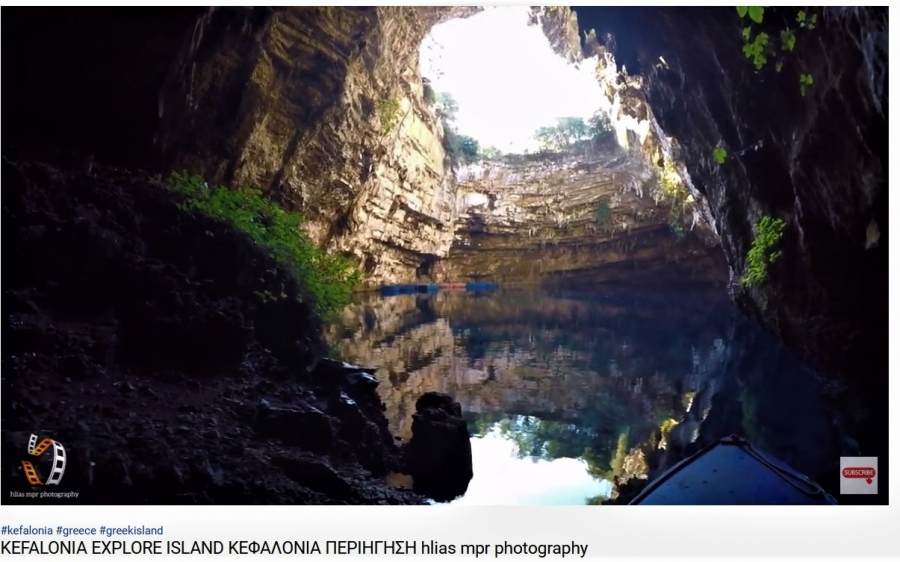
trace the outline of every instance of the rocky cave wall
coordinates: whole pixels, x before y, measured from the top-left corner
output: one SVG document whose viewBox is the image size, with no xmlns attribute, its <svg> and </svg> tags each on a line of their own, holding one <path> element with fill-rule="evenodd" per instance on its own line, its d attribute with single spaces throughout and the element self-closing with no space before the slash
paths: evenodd
<svg viewBox="0 0 900 562">
<path fill-rule="evenodd" d="M 68 166 L 91 152 L 99 163 L 136 169 L 152 170 L 158 166 L 154 137 L 158 124 L 157 95 L 182 45 L 182 39 L 204 9 L 183 7 L 74 8 L 5 7 L 3 11 L 2 44 L 8 56 L 4 58 L 3 77 L 9 87 L 3 90 L 2 154 L 10 157 L 23 156 Z"/>
<path fill-rule="evenodd" d="M 799 34 L 796 56 L 786 57 L 783 72 L 755 71 L 741 51 L 741 21 L 728 9 L 597 8 L 577 10 L 583 29 L 605 22 L 615 40 L 586 39 L 580 56 L 573 47 L 573 13 L 565 8 L 540 21 L 557 52 L 572 61 L 599 54 L 598 77 L 606 85 L 618 134 L 628 150 L 593 150 L 576 156 L 522 158 L 455 170 L 445 163 L 437 115 L 424 102 L 415 51 L 431 25 L 474 12 L 471 8 L 219 9 L 162 11 L 151 26 L 141 11 L 5 11 L 4 43 L 41 55 L 40 62 L 12 63 L 3 77 L 27 86 L 4 98 L 4 154 L 24 148 L 46 157 L 49 145 L 129 167 L 181 168 L 230 184 L 252 182 L 268 189 L 287 206 L 302 210 L 318 240 L 333 248 L 357 254 L 371 282 L 411 281 L 424 262 L 437 259 L 436 277 L 527 280 L 570 276 L 601 281 L 615 276 L 600 265 L 617 262 L 653 274 L 662 266 L 691 267 L 701 278 L 716 278 L 716 256 L 730 266 L 732 298 L 807 357 L 861 387 L 883 388 L 887 376 L 887 9 L 825 9 L 816 31 Z M 750 289 L 737 282 L 744 273 L 754 225 L 762 215 L 783 218 L 789 225 L 765 284 Z M 674 169 L 693 202 L 695 235 L 677 244 L 668 229 L 667 205 L 658 206 L 659 180 Z M 853 429 L 863 451 L 886 454 L 886 393 L 869 390 Z M 765 24 L 773 36 L 793 19 L 795 9 L 769 9 Z M 592 216 L 599 201 L 612 202 L 609 225 L 598 225 Z M 799 74 L 809 72 L 817 81 L 806 97 L 799 92 Z M 712 160 L 713 147 L 724 145 L 731 155 L 723 165 Z M 153 128 L 163 161 L 153 159 Z"/>
<path fill-rule="evenodd" d="M 665 286 L 681 283 L 727 283 L 727 265 L 719 246 L 716 229 L 706 202 L 694 186 L 678 154 L 677 142 L 661 130 L 642 92 L 643 77 L 620 74 L 609 45 L 600 44 L 595 34 L 586 34 L 582 45 L 576 13 L 570 7 L 533 7 L 531 23 L 540 26 L 555 53 L 573 65 L 590 65 L 605 94 L 596 104 L 609 115 L 613 130 L 558 152 L 518 155 L 467 165 L 455 173 L 458 216 L 454 242 L 448 257 L 437 262 L 430 272 L 440 281 L 481 280 L 550 284 L 591 284 L 611 282 Z"/>
<path fill-rule="evenodd" d="M 423 84 L 418 69 L 418 48 L 427 31 L 442 20 L 474 13 L 475 8 L 381 8 L 305 8 L 278 10 L 213 9 L 199 21 L 187 49 L 183 50 L 160 98 L 162 155 L 167 168 L 187 169 L 228 185 L 252 183 L 272 192 L 285 206 L 301 211 L 314 238 L 335 250 L 356 254 L 371 283 L 411 281 L 424 256 L 445 257 L 452 241 L 454 214 L 450 178 L 445 167 L 441 125 L 435 113 L 423 100 Z"/>
<path fill-rule="evenodd" d="M 589 210 L 598 199 L 614 197 L 608 180 L 619 172 L 588 158 L 583 165 L 598 177 L 593 187 L 582 181 L 560 198 L 561 185 L 550 187 L 552 178 L 578 172 L 575 164 L 530 161 L 490 164 L 478 172 L 462 169 L 458 188 L 444 159 L 439 121 L 422 100 L 422 85 L 416 66 L 418 44 L 433 24 L 474 10 L 369 8 L 227 9 L 199 11 L 165 10 L 148 26 L 145 12 L 12 9 L 4 24 L 5 38 L 42 55 L 41 72 L 12 63 L 3 76 L 26 87 L 3 104 L 12 118 L 4 123 L 4 154 L 12 151 L 11 138 L 95 152 L 99 161 L 151 169 L 186 168 L 226 183 L 254 182 L 269 189 L 287 205 L 305 211 L 314 235 L 334 248 L 357 253 L 371 283 L 413 280 L 423 264 L 450 257 L 434 269 L 441 278 L 498 276 L 511 269 L 529 279 L 537 261 L 544 273 L 594 276 L 604 261 L 651 264 L 662 257 L 678 262 L 703 249 L 663 236 L 668 220 L 634 217 L 653 210 L 623 192 L 624 205 L 611 214 L 631 213 L 631 240 L 590 231 Z M 539 21 L 559 54 L 576 63 L 585 55 L 602 54 L 596 73 L 608 90 L 618 134 L 638 150 L 656 178 L 673 166 L 694 199 L 694 224 L 720 238 L 734 281 L 743 275 L 754 223 L 762 215 L 780 216 L 789 222 L 780 259 L 763 287 L 748 290 L 733 282 L 733 297 L 791 344 L 846 371 L 882 372 L 886 330 L 886 50 L 886 12 L 871 8 L 824 11 L 818 30 L 798 36 L 797 58 L 789 58 L 782 73 L 755 72 L 741 51 L 740 21 L 733 11 L 589 8 L 545 10 Z M 581 56 L 573 46 L 575 25 L 614 33 L 614 40 L 587 36 Z M 711 158 L 712 148 L 722 142 L 733 154 L 762 140 L 763 147 L 717 165 Z M 536 201 L 543 189 L 573 213 L 558 224 L 558 211 Z M 809 96 L 801 97 L 797 82 L 801 64 L 818 78 Z M 770 9 L 765 21 L 776 28 L 794 13 Z M 396 100 L 399 111 L 383 127 L 379 107 Z M 669 245 L 655 256 L 630 252 L 635 249 Z M 155 123 L 161 162 L 150 156 Z M 656 201 L 653 180 L 643 186 Z"/>
<path fill-rule="evenodd" d="M 713 233 L 673 211 L 671 202 L 653 198 L 657 179 L 640 150 L 624 151 L 612 137 L 598 138 L 563 153 L 517 156 L 465 166 L 456 173 L 458 216 L 455 241 L 448 258 L 437 263 L 433 274 L 438 281 L 470 280 L 554 284 L 573 284 L 627 281 L 631 283 L 724 282 L 726 267 Z"/>
<path fill-rule="evenodd" d="M 161 148 L 166 168 L 188 169 L 225 184 L 254 183 L 272 192 L 284 205 L 302 211 L 315 238 L 332 249 L 355 255 L 364 267 L 367 286 L 422 280 L 458 281 L 478 279 L 525 282 L 575 279 L 585 282 L 633 278 L 639 273 L 657 275 L 666 268 L 696 279 L 724 282 L 724 262 L 710 246 L 693 238 L 681 242 L 669 232 L 667 210 L 642 191 L 641 182 L 653 181 L 640 157 L 618 161 L 609 150 L 563 158 L 509 159 L 499 164 L 484 163 L 480 179 L 474 165 L 460 168 L 445 157 L 441 122 L 424 97 L 417 50 L 429 28 L 446 19 L 470 15 L 478 9 L 301 9 L 285 10 L 211 10 L 198 23 L 161 96 Z M 569 8 L 535 10 L 534 23 L 541 25 L 555 50 L 573 64 L 582 58 L 576 23 Z M 599 227 L 590 219 L 599 202 L 609 198 L 617 209 L 611 223 Z M 484 196 L 500 201 L 501 209 L 485 213 L 470 202 Z M 636 184 L 638 197 L 612 195 Z M 563 202 L 566 193 L 577 195 L 572 206 Z"/>
<path fill-rule="evenodd" d="M 417 58 L 419 44 L 432 26 L 446 19 L 471 15 L 478 8 L 313 8 L 271 9 L 217 8 L 145 11 L 13 9 L 5 23 L 5 38 L 40 57 L 39 64 L 11 64 L 3 76 L 21 85 L 3 105 L 14 109 L 4 127 L 4 155 L 31 150 L 31 157 L 77 167 L 89 153 L 100 163 L 155 171 L 186 170 L 229 185 L 253 183 L 269 191 L 286 206 L 304 212 L 310 233 L 333 250 L 354 254 L 365 271 L 366 285 L 417 281 L 424 272 L 436 280 L 548 281 L 633 279 L 638 271 L 654 274 L 662 270 L 724 281 L 723 261 L 692 237 L 680 241 L 671 235 L 665 206 L 648 205 L 648 168 L 632 157 L 625 166 L 605 153 L 568 158 L 524 159 L 486 164 L 480 177 L 473 166 L 458 169 L 446 159 L 441 121 L 424 98 Z M 533 24 L 540 25 L 558 55 L 575 64 L 583 58 L 576 19 L 568 8 L 535 8 Z M 590 223 L 597 202 L 610 199 L 614 221 L 627 217 L 627 229 Z M 477 201 L 487 195 L 498 200 L 501 210 L 480 208 Z M 568 181 L 577 204 L 558 204 Z M 583 180 L 588 172 L 599 176 L 592 188 Z M 626 166 L 640 176 L 640 181 L 623 171 Z M 691 263 L 690 271 L 677 265 Z"/>
<path fill-rule="evenodd" d="M 730 291 L 734 301 L 793 347 L 831 373 L 840 373 L 866 397 L 858 420 L 861 435 L 869 435 L 863 449 L 880 452 L 885 446 L 886 393 L 870 390 L 887 384 L 887 9 L 877 8 L 843 8 L 816 10 L 819 22 L 815 30 L 798 29 L 796 8 L 767 8 L 762 28 L 775 39 L 783 29 L 796 29 L 797 47 L 783 56 L 783 68 L 778 72 L 775 58 L 758 72 L 743 53 L 742 22 L 735 10 L 718 8 L 664 9 L 578 8 L 578 16 L 584 30 L 594 26 L 615 35 L 607 45 L 633 75 L 619 78 L 619 88 L 630 79 L 640 87 L 629 90 L 633 103 L 621 106 L 623 116 L 651 112 L 660 130 L 679 141 L 679 153 L 712 226 L 717 231 L 731 271 Z M 738 282 L 747 270 L 747 254 L 753 242 L 755 225 L 762 216 L 778 217 L 788 224 L 779 245 L 782 257 L 770 266 L 763 284 L 749 287 Z M 721 166 L 713 159 L 713 148 L 723 145 L 730 155 Z M 805 96 L 800 89 L 800 74 L 813 75 L 814 83 Z"/>
</svg>

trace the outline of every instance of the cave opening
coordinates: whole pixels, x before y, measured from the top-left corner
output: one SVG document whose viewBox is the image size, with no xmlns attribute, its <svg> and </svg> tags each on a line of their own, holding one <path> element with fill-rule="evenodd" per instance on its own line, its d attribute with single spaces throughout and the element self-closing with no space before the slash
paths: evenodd
<svg viewBox="0 0 900 562">
<path fill-rule="evenodd" d="M 428 281 L 433 278 L 434 268 L 437 262 L 437 257 L 428 255 L 430 256 L 425 256 L 415 271 L 417 279 L 421 281 Z"/>
<path fill-rule="evenodd" d="M 450 144 L 469 160 L 488 159 L 505 154 L 530 154 L 591 137 L 595 127 L 607 127 L 610 103 L 595 75 L 596 58 L 573 63 L 555 50 L 541 26 L 546 13 L 536 12 L 526 6 L 489 7 L 470 17 L 446 21 L 433 27 L 419 48 L 420 70 L 426 85 L 426 96 L 437 108 L 444 121 L 445 132 L 451 139 Z"/>
</svg>

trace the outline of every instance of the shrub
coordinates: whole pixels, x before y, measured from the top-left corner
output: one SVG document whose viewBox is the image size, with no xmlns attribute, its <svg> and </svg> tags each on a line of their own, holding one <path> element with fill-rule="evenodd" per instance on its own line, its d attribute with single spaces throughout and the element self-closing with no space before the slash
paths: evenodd
<svg viewBox="0 0 900 562">
<path fill-rule="evenodd" d="M 726 149 L 721 146 L 717 146 L 713 151 L 713 157 L 718 164 L 724 164 L 727 158 L 728 154 Z"/>
<path fill-rule="evenodd" d="M 209 186 L 200 176 L 174 173 L 166 183 L 171 190 L 183 197 L 181 207 L 186 210 L 197 211 L 216 219 L 230 223 L 233 227 L 249 236 L 254 242 L 268 251 L 273 259 L 288 269 L 308 292 L 315 310 L 322 316 L 331 315 L 346 305 L 355 286 L 361 279 L 361 275 L 352 261 L 344 257 L 329 254 L 313 242 L 301 227 L 302 215 L 283 209 L 266 197 L 258 188 L 229 189 L 221 186 Z M 265 293 L 263 300 L 278 300 L 275 296 Z"/>
<path fill-rule="evenodd" d="M 459 108 L 457 103 L 450 93 L 442 92 L 436 94 L 436 106 L 440 117 L 445 124 L 445 129 L 447 126 L 446 124 L 455 122 L 456 117 Z"/>
<path fill-rule="evenodd" d="M 455 129 L 452 127 L 445 129 L 445 149 L 453 161 L 458 161 L 471 162 L 479 159 L 480 155 L 480 149 L 478 141 L 472 137 L 457 133 Z"/>
<path fill-rule="evenodd" d="M 488 146 L 486 147 L 482 147 L 479 154 L 482 159 L 487 160 L 496 160 L 502 157 L 502 152 L 494 146 Z"/>
<path fill-rule="evenodd" d="M 377 104 L 377 112 L 382 129 L 387 132 L 391 131 L 396 121 L 400 111 L 400 101 L 396 98 L 380 99 Z"/>
<path fill-rule="evenodd" d="M 766 279 L 768 265 L 775 262 L 781 255 L 781 251 L 775 251 L 774 247 L 780 242 L 786 224 L 783 220 L 773 218 L 769 216 L 763 216 L 756 224 L 754 238 L 746 259 L 746 271 L 740 282 L 746 286 L 755 286 L 761 284 Z"/>
<path fill-rule="evenodd" d="M 597 223 L 602 224 L 606 223 L 608 221 L 610 214 L 610 208 L 607 202 L 600 202 L 595 211 L 595 218 Z"/>
<path fill-rule="evenodd" d="M 678 220 L 673 218 L 669 223 L 670 230 L 677 239 L 680 240 L 684 239 L 687 235 L 687 231 L 684 225 Z"/>
</svg>

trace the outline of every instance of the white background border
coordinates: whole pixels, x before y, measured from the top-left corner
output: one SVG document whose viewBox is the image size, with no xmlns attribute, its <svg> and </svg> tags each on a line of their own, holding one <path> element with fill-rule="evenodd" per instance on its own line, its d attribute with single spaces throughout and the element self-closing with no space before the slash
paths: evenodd
<svg viewBox="0 0 900 562">
<path fill-rule="evenodd" d="M 473 507 L 451 506 L 404 507 L 258 506 L 243 507 L 89 506 L 0 506 L 0 524 L 46 526 L 165 526 L 164 540 L 318 540 L 323 547 L 327 540 L 434 540 L 448 544 L 513 542 L 546 543 L 589 543 L 588 557 L 618 557 L 779 556 L 900 556 L 900 512 L 896 483 L 890 497 L 893 506 L 779 507 L 650 507 L 585 506 L 565 507 Z M 891 450 L 897 450 L 898 423 L 896 411 L 890 413 Z M 58 2 L 0 2 L 0 5 L 58 5 Z M 462 558 L 458 555 L 434 557 L 415 555 L 412 560 Z M 6 536 L 2 539 L 57 539 L 62 537 Z M 897 404 L 897 382 L 890 388 L 891 404 Z M 891 350 L 898 348 L 897 331 L 890 334 Z M 174 2 L 147 2 L 143 5 L 187 5 Z M 252 3 L 224 1 L 216 5 L 248 5 Z M 128 558 L 161 560 L 161 556 L 133 556 Z M 891 197 L 891 216 L 900 200 Z M 442 5 L 436 2 L 410 2 L 414 5 Z M 894 468 L 889 471 L 895 484 L 898 471 Z M 891 157 L 895 155 L 898 142 L 892 142 Z M 289 2 L 271 2 L 270 5 L 297 5 Z M 891 274 L 896 261 L 891 249 Z M 892 351 L 890 372 L 896 371 Z M 119 537 L 128 540 L 153 537 Z M 536 555 L 515 557 L 537 559 Z M 493 2 L 496 6 L 515 3 Z M 379 555 L 367 559 L 388 559 Z M 896 127 L 891 124 L 891 138 Z"/>
</svg>

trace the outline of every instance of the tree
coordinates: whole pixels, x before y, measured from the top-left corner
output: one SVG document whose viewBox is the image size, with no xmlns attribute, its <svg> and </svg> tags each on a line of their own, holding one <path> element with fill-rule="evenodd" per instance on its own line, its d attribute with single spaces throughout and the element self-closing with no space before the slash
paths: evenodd
<svg viewBox="0 0 900 562">
<path fill-rule="evenodd" d="M 441 92 L 436 95 L 436 105 L 439 116 L 446 123 L 454 123 L 458 112 L 458 105 L 454 98 L 449 93 Z"/>
<path fill-rule="evenodd" d="M 480 154 L 478 141 L 472 137 L 458 134 L 454 129 L 450 128 L 445 133 L 450 155 L 452 159 L 467 161 L 473 161 L 478 160 Z"/>
<path fill-rule="evenodd" d="M 494 160 L 499 158 L 503 155 L 500 150 L 493 146 L 481 147 L 480 155 L 483 159 L 488 160 Z"/>
<path fill-rule="evenodd" d="M 606 133 L 612 131 L 613 129 L 609 116 L 605 111 L 597 111 L 590 119 L 588 124 L 592 135 L 596 135 Z"/>
<path fill-rule="evenodd" d="M 540 142 L 542 150 L 549 150 L 560 149 L 563 145 L 557 127 L 545 126 L 538 129 L 535 134 L 535 139 Z"/>
<path fill-rule="evenodd" d="M 589 135 L 589 128 L 583 119 L 579 117 L 566 117 L 558 119 L 558 127 L 567 145 L 574 141 L 581 140 Z"/>
<path fill-rule="evenodd" d="M 565 150 L 575 142 L 591 137 L 591 129 L 581 117 L 565 117 L 557 119 L 557 125 L 540 127 L 535 134 L 535 139 L 541 143 L 542 150 Z"/>
</svg>

